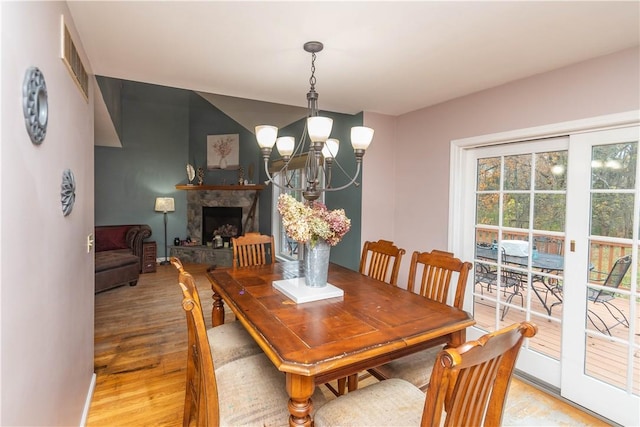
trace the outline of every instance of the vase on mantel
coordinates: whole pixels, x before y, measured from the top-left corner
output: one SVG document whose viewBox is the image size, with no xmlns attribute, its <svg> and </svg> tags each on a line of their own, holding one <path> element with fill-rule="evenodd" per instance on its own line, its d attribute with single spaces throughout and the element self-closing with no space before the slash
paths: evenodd
<svg viewBox="0 0 640 427">
<path fill-rule="evenodd" d="M 327 285 L 327 281 L 330 255 L 330 246 L 325 240 L 319 239 L 313 244 L 309 241 L 304 243 L 305 285 L 311 287 L 323 287 Z"/>
</svg>

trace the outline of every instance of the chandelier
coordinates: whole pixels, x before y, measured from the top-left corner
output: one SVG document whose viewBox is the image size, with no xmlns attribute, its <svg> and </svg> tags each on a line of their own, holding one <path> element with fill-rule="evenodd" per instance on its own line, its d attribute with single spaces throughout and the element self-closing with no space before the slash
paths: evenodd
<svg viewBox="0 0 640 427">
<path fill-rule="evenodd" d="M 264 163 L 264 168 L 268 178 L 266 184 L 271 183 L 285 191 L 301 191 L 305 200 L 312 201 L 318 199 L 323 192 L 338 191 L 353 185 L 360 186 L 356 180 L 361 170 L 363 157 L 373 137 L 374 130 L 368 127 L 358 126 L 351 128 L 351 142 L 354 152 L 357 169 L 353 177 L 349 176 L 336 160 L 339 147 L 339 140 L 330 137 L 333 122 L 331 118 L 320 116 L 318 112 L 318 94 L 315 90 L 315 65 L 316 53 L 322 51 L 323 43 L 315 41 L 311 41 L 304 44 L 304 50 L 312 54 L 310 85 L 310 89 L 307 94 L 308 114 L 300 141 L 297 145 L 294 137 L 286 136 L 278 137 L 278 128 L 270 125 L 256 125 L 255 132 L 258 144 L 261 150 Z M 294 188 L 291 184 L 292 179 L 287 177 L 290 161 L 297 156 L 302 156 L 308 138 L 309 142 L 304 169 L 305 173 L 305 182 L 302 188 Z M 269 171 L 269 157 L 275 144 L 284 164 L 281 169 L 271 175 Z M 347 178 L 347 183 L 338 187 L 331 187 L 332 169 L 334 162 Z M 284 186 L 276 180 L 280 177 L 284 178 Z"/>
</svg>

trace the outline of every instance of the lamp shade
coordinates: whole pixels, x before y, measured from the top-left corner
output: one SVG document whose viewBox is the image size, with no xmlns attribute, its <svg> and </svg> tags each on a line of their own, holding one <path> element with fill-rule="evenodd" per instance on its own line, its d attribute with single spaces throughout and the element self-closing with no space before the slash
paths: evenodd
<svg viewBox="0 0 640 427">
<path fill-rule="evenodd" d="M 174 198 L 170 197 L 157 197 L 155 203 L 155 211 L 160 212 L 171 212 L 175 211 L 175 209 Z"/>
<path fill-rule="evenodd" d="M 325 159 L 326 158 L 335 158 L 337 155 L 339 148 L 339 140 L 337 139 L 330 138 L 328 139 L 327 139 L 322 149 L 322 153 Z"/>
<path fill-rule="evenodd" d="M 276 139 L 276 145 L 277 149 L 281 156 L 285 156 L 287 157 L 291 156 L 294 150 L 295 142 L 295 137 L 285 136 L 287 137 L 280 137 Z"/>
<path fill-rule="evenodd" d="M 374 130 L 371 128 L 361 126 L 351 127 L 351 142 L 354 149 L 366 150 L 369 146 L 373 138 Z"/>
<path fill-rule="evenodd" d="M 331 133 L 333 120 L 330 118 L 319 116 L 307 117 L 307 128 L 309 136 L 312 142 L 325 142 Z"/>
<path fill-rule="evenodd" d="M 255 133 L 258 144 L 260 148 L 272 148 L 276 141 L 278 131 L 278 127 L 267 125 L 259 125 L 255 127 Z"/>
</svg>

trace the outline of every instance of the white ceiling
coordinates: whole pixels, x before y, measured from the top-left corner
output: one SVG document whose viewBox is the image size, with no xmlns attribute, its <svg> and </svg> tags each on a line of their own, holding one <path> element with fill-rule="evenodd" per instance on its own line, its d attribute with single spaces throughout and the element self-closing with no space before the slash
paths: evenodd
<svg viewBox="0 0 640 427">
<path fill-rule="evenodd" d="M 317 40 L 324 43 L 325 49 L 316 56 L 316 75 L 320 109 L 348 113 L 364 111 L 398 115 L 515 80 L 635 46 L 640 44 L 640 1 L 588 1 L 494 1 L 416 1 L 408 2 L 353 1 L 259 1 L 141 1 L 69 1 L 68 5 L 94 74 L 216 94 L 305 107 L 312 57 L 301 48 L 306 41 Z"/>
</svg>

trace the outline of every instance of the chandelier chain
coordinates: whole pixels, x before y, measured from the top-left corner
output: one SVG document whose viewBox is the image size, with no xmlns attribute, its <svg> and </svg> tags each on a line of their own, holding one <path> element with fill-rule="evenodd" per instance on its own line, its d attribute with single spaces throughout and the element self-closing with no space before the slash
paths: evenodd
<svg viewBox="0 0 640 427">
<path fill-rule="evenodd" d="M 313 53 L 312 54 L 311 74 L 309 81 L 311 88 L 311 90 L 315 90 L 315 85 L 316 81 L 315 74 L 315 63 L 316 55 L 317 54 Z"/>
</svg>

